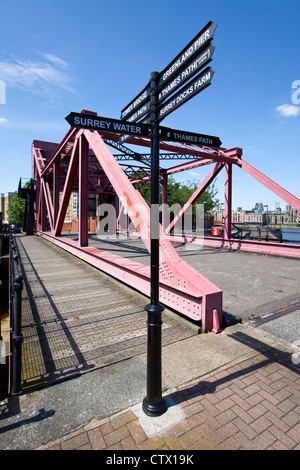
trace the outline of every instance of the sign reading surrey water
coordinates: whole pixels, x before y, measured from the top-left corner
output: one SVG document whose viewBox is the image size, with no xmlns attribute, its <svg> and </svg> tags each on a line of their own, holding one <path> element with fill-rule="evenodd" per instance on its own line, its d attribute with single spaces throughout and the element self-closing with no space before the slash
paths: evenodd
<svg viewBox="0 0 300 470">
<path fill-rule="evenodd" d="M 104 117 L 72 112 L 65 118 L 72 127 L 75 127 L 92 130 L 100 130 L 108 132 L 119 133 L 127 133 L 125 134 L 147 137 L 149 136 L 149 126 L 142 124 L 133 124 L 129 122 L 112 119 Z"/>
</svg>

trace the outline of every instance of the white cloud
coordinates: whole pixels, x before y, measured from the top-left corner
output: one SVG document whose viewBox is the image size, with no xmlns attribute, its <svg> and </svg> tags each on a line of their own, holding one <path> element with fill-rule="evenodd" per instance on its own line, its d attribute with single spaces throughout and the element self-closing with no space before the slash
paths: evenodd
<svg viewBox="0 0 300 470">
<path fill-rule="evenodd" d="M 59 67 L 64 69 L 68 69 L 70 67 L 69 64 L 60 58 L 52 54 L 46 54 L 40 53 L 47 61 L 51 62 L 55 65 Z"/>
<path fill-rule="evenodd" d="M 276 111 L 282 116 L 288 117 L 293 116 L 298 116 L 298 115 L 300 112 L 300 107 L 299 107 L 292 105 L 286 104 L 284 104 L 276 107 Z"/>
<path fill-rule="evenodd" d="M 61 59 L 51 54 L 39 54 L 45 59 L 42 61 L 34 61 L 15 58 L 10 61 L 0 61 L 0 78 L 5 83 L 7 87 L 15 87 L 24 91 L 28 91 L 50 97 L 52 93 L 56 92 L 59 90 L 75 93 L 75 90 L 72 85 L 74 80 L 68 73 L 69 65 Z"/>
</svg>

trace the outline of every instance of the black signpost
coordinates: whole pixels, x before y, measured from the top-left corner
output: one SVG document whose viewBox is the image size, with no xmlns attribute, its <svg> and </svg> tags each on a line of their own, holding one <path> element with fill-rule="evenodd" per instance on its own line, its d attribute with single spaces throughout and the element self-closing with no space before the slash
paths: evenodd
<svg viewBox="0 0 300 470">
<path fill-rule="evenodd" d="M 188 132 L 159 126 L 160 122 L 167 116 L 208 87 L 215 72 L 209 67 L 200 72 L 211 61 L 215 48 L 211 44 L 216 27 L 214 23 L 210 21 L 161 73 L 152 72 L 150 81 L 146 86 L 121 112 L 121 121 L 97 116 L 78 113 L 71 113 L 65 118 L 71 126 L 100 131 L 112 132 L 121 134 L 119 143 L 124 142 L 131 136 L 151 137 L 151 253 L 150 304 L 144 308 L 148 312 L 147 381 L 147 393 L 143 401 L 143 411 L 150 416 L 158 416 L 164 413 L 167 408 L 165 401 L 162 396 L 162 347 L 161 338 L 163 306 L 159 303 L 159 141 L 161 140 L 200 145 L 215 148 L 220 147 L 221 143 L 219 137 Z"/>
<path fill-rule="evenodd" d="M 148 327 L 147 362 L 147 394 L 143 401 L 143 409 L 146 414 L 150 416 L 158 416 L 164 413 L 167 409 L 165 401 L 162 397 L 162 360 L 161 356 L 162 352 L 161 340 L 162 318 L 162 313 L 164 308 L 159 302 L 159 127 L 157 121 L 157 72 L 152 72 L 150 86 L 151 93 L 150 102 L 151 110 L 150 114 L 151 136 L 151 220 L 150 224 L 151 236 L 150 262 L 151 266 L 151 278 L 150 297 L 151 303 L 144 308 L 148 313 L 148 319 L 147 323 Z"/>
<path fill-rule="evenodd" d="M 215 47 L 210 44 L 217 25 L 210 21 L 161 73 L 152 72 L 150 82 L 139 95 L 124 108 L 121 113 L 121 118 L 131 122 L 136 122 L 142 119 L 142 124 L 148 123 L 151 128 L 151 262 L 151 303 L 145 307 L 148 314 L 147 377 L 147 394 L 143 401 L 143 411 L 150 416 L 158 416 L 164 413 L 167 409 L 165 401 L 162 396 L 161 331 L 163 306 L 159 302 L 159 183 L 159 139 L 163 140 L 214 147 L 218 147 L 222 144 L 218 137 L 210 136 L 161 127 L 158 125 L 165 117 L 205 89 L 210 85 L 214 72 L 209 66 L 203 72 L 199 71 L 211 62 Z M 125 142 L 128 138 L 129 133 L 120 137 L 120 142 Z M 198 72 L 196 77 L 190 80 Z M 164 101 L 171 95 L 170 99 Z M 177 94 L 173 94 L 178 89 Z"/>
</svg>

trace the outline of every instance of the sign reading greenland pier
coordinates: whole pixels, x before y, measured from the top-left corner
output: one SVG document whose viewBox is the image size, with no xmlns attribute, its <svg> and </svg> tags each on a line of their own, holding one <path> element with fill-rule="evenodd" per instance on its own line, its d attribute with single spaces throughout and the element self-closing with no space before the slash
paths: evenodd
<svg viewBox="0 0 300 470">
<path fill-rule="evenodd" d="M 160 77 L 158 82 L 158 86 L 162 85 L 173 77 L 175 73 L 187 64 L 195 55 L 198 51 L 202 50 L 205 45 L 213 39 L 213 35 L 217 26 L 213 22 L 209 22 L 200 32 L 178 55 L 160 74 Z"/>
</svg>

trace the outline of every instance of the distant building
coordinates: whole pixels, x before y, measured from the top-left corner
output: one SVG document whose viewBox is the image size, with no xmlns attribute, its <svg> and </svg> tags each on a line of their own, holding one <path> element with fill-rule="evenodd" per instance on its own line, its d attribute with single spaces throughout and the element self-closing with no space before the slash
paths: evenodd
<svg viewBox="0 0 300 470">
<path fill-rule="evenodd" d="M 245 221 L 245 217 L 246 211 L 244 210 L 239 210 L 235 211 L 232 211 L 232 223 L 244 223 Z"/>
<path fill-rule="evenodd" d="M 73 192 L 71 195 L 67 209 L 65 218 L 65 222 L 70 222 L 73 220 L 77 220 L 79 216 L 79 195 L 77 192 Z M 88 217 L 92 217 L 96 216 L 96 210 L 98 203 L 98 195 L 94 194 L 89 194 L 89 206 Z M 60 195 L 60 200 L 62 197 L 62 192 Z"/>
<path fill-rule="evenodd" d="M 251 223 L 257 224 L 264 225 L 266 221 L 266 214 L 259 211 L 250 211 L 245 213 L 245 223 L 246 223 L 253 224 Z"/>
<path fill-rule="evenodd" d="M 9 192 L 7 193 L 0 193 L 0 212 L 2 212 L 3 223 L 8 223 L 7 208 L 10 201 L 10 199 L 14 193 L 13 192 Z"/>
<path fill-rule="evenodd" d="M 251 210 L 254 211 L 263 212 L 264 210 L 264 206 L 262 202 L 258 203 L 256 203 L 254 208 Z"/>
</svg>

